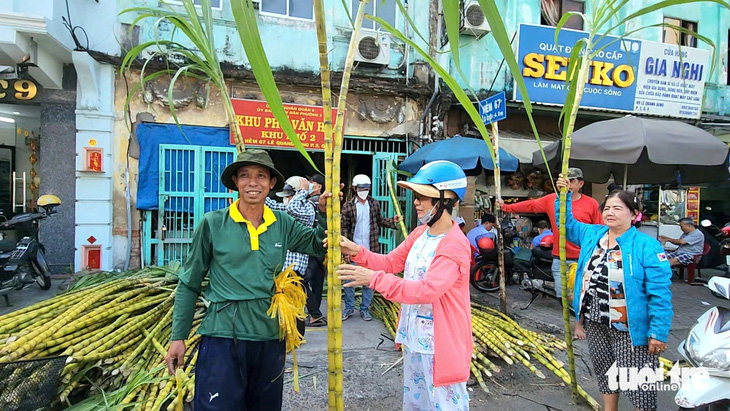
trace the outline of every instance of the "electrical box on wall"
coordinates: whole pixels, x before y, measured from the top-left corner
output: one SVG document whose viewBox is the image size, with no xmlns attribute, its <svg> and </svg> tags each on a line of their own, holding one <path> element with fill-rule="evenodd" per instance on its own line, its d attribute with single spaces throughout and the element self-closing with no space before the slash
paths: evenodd
<svg viewBox="0 0 730 411">
<path fill-rule="evenodd" d="M 83 171 L 98 172 L 103 172 L 103 149 L 96 147 L 84 147 L 83 152 L 84 163 L 83 164 Z"/>
<path fill-rule="evenodd" d="M 82 268 L 88 270 L 101 270 L 101 245 L 82 245 Z"/>
</svg>

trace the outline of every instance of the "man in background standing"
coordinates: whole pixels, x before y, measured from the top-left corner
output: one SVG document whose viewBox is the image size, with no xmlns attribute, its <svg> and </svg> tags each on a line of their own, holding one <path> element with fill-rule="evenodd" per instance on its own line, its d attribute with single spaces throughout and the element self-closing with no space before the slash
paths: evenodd
<svg viewBox="0 0 730 411">
<path fill-rule="evenodd" d="M 342 204 L 341 216 L 342 220 L 341 227 L 341 235 L 370 251 L 379 252 L 379 227 L 396 229 L 396 225 L 400 220 L 399 216 L 388 218 L 382 217 L 379 202 L 369 195 L 372 186 L 370 178 L 362 173 L 353 177 L 352 186 L 356 195 L 353 199 Z M 372 317 L 368 310 L 374 292 L 368 287 L 363 287 L 360 311 L 363 320 L 370 321 Z M 355 287 L 345 287 L 345 309 L 342 316 L 343 321 L 349 318 L 354 312 Z"/>
<path fill-rule="evenodd" d="M 552 252 L 553 257 L 552 272 L 554 280 L 556 296 L 560 299 L 562 295 L 562 288 L 561 267 L 559 255 L 559 232 L 555 214 L 555 202 L 557 194 L 553 193 L 537 199 L 524 201 L 513 204 L 506 204 L 500 200 L 499 205 L 504 212 L 513 213 L 543 213 L 548 215 L 552 227 L 557 228 L 553 232 L 553 240 L 554 246 Z M 577 221 L 589 224 L 603 224 L 602 215 L 599 205 L 595 199 L 581 193 L 584 182 L 582 170 L 578 168 L 568 168 L 569 189 L 572 193 L 572 209 L 574 217 Z M 580 251 L 579 246 L 566 241 L 566 266 L 577 262 Z M 576 323 L 575 336 L 579 339 L 585 339 L 585 332 L 580 323 Z"/>
<path fill-rule="evenodd" d="M 265 205 L 273 210 L 283 211 L 293 217 L 300 223 L 307 227 L 316 227 L 316 216 L 315 205 L 307 199 L 309 192 L 309 182 L 305 178 L 295 176 L 286 181 L 296 182 L 297 190 L 291 185 L 288 182 L 281 191 L 276 193 L 277 197 L 283 198 L 283 203 L 279 203 L 268 197 L 265 200 Z M 303 285 L 309 302 L 312 291 L 306 274 L 309 264 L 310 258 L 317 258 L 304 254 L 291 251 L 287 251 L 283 269 L 293 265 L 293 269 L 303 280 Z M 297 324 L 300 332 L 303 336 L 305 332 L 305 323 L 298 320 Z"/>
</svg>

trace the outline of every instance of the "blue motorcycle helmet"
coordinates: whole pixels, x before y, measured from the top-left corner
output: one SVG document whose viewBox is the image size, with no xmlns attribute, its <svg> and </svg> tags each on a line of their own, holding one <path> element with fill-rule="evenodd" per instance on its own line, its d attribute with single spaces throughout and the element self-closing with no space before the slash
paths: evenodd
<svg viewBox="0 0 730 411">
<path fill-rule="evenodd" d="M 417 173 L 410 179 L 404 182 L 398 182 L 398 186 L 411 190 L 421 195 L 432 198 L 437 199 L 439 205 L 436 213 L 428 224 L 430 226 L 439 220 L 444 210 L 449 209 L 458 201 L 463 201 L 466 193 L 467 183 L 466 175 L 459 165 L 449 161 L 440 160 L 427 163 L 421 167 Z"/>
</svg>

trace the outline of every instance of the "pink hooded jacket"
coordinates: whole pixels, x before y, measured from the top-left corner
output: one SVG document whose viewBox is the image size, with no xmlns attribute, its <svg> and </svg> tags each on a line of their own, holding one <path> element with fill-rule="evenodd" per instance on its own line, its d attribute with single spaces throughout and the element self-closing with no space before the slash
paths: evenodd
<svg viewBox="0 0 730 411">
<path fill-rule="evenodd" d="M 417 281 L 410 281 L 388 273 L 399 273 L 403 271 L 408 254 L 414 243 L 428 228 L 425 224 L 418 227 L 394 250 L 387 255 L 376 254 L 361 247 L 359 253 L 353 260 L 360 265 L 376 271 L 371 279 L 370 288 L 380 292 L 386 299 L 405 304 L 432 304 L 434 321 L 434 386 L 446 386 L 467 381 L 470 373 L 470 363 L 473 350 L 469 282 L 470 258 L 470 243 L 457 224 L 453 223 L 452 228 L 440 242 L 425 279 Z"/>
</svg>

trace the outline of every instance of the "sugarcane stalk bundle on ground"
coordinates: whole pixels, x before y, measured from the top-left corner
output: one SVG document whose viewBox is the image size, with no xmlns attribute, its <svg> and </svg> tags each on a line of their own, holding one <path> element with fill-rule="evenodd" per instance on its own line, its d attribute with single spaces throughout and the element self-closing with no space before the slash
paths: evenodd
<svg viewBox="0 0 730 411">
<path fill-rule="evenodd" d="M 570 378 L 562 363 L 551 355 L 556 350 L 565 350 L 565 342 L 548 334 L 540 333 L 523 328 L 508 316 L 498 311 L 480 304 L 472 303 L 472 327 L 474 342 L 474 352 L 471 363 L 471 372 L 482 389 L 489 392 L 485 379 L 491 378 L 494 373 L 500 372 L 501 368 L 492 360 L 498 358 L 508 365 L 520 363 L 541 379 L 546 379 L 545 373 L 536 367 L 537 362 L 560 378 L 566 384 L 570 385 Z M 370 309 L 376 317 L 383 321 L 390 334 L 395 336 L 400 309 L 400 305 L 386 300 L 381 295 L 375 295 Z M 595 409 L 600 409 L 599 404 L 579 386 L 579 394 Z"/>
<path fill-rule="evenodd" d="M 65 293 L 0 317 L 0 364 L 62 356 L 67 360 L 61 372 L 56 399 L 57 404 L 70 405 L 77 399 L 87 398 L 75 406 L 80 409 L 97 409 L 128 405 L 130 409 L 182 409 L 183 403 L 193 401 L 194 373 L 199 337 L 195 332 L 205 313 L 204 300 L 199 300 L 191 333 L 186 345 L 185 367 L 175 376 L 169 376 L 163 362 L 172 327 L 172 311 L 178 266 L 166 267 L 155 267 L 123 273 L 99 273 L 81 278 Z M 1 375 L 5 387 L 0 390 L 0 409 L 13 409 L 19 406 L 7 399 L 14 398 L 12 391 L 18 371 L 9 371 L 10 375 Z M 43 367 L 38 367 L 38 384 L 44 383 Z M 26 385 L 24 395 L 33 395 Z"/>
</svg>

